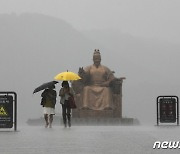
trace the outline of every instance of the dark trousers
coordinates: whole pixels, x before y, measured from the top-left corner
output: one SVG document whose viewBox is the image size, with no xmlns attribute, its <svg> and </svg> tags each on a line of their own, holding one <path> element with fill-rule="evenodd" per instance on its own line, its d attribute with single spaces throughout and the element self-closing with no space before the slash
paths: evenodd
<svg viewBox="0 0 180 154">
<path fill-rule="evenodd" d="M 69 101 L 65 101 L 64 105 L 63 103 L 62 106 L 62 111 L 63 121 L 65 125 L 67 122 L 67 118 L 70 123 L 71 117 L 71 110 L 70 106 Z"/>
</svg>

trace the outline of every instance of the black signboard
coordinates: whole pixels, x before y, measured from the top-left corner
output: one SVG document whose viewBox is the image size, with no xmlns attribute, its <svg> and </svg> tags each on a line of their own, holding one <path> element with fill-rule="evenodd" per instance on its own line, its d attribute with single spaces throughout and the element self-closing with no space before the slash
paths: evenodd
<svg viewBox="0 0 180 154">
<path fill-rule="evenodd" d="M 3 96 L 2 94 L 0 97 L 0 128 L 12 128 L 13 126 L 13 96 L 5 95 Z"/>
<path fill-rule="evenodd" d="M 179 112 L 178 97 L 176 96 L 160 96 L 158 97 L 157 98 L 157 124 L 158 126 L 159 122 L 164 123 L 176 123 L 176 121 L 178 126 L 179 124 Z"/>
<path fill-rule="evenodd" d="M 175 123 L 176 121 L 176 100 L 173 98 L 164 98 L 160 99 L 160 122 L 162 123 L 166 122 L 171 123 Z"/>
</svg>

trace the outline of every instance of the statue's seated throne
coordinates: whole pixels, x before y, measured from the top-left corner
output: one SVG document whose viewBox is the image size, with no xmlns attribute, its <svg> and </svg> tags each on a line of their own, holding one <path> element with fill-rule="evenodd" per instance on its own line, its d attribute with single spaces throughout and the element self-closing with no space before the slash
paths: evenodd
<svg viewBox="0 0 180 154">
<path fill-rule="evenodd" d="M 115 79 L 111 81 L 110 86 L 111 92 L 112 90 L 113 106 L 114 106 L 112 110 L 85 110 L 81 108 L 82 104 L 82 97 L 83 89 L 86 85 L 83 80 L 79 80 L 75 81 L 72 82 L 72 88 L 74 89 L 75 95 L 75 99 L 77 107 L 76 109 L 73 109 L 72 114 L 73 118 L 122 118 L 122 87 L 123 79 L 125 79 L 125 77 L 120 77 L 122 78 L 115 78 Z"/>
</svg>

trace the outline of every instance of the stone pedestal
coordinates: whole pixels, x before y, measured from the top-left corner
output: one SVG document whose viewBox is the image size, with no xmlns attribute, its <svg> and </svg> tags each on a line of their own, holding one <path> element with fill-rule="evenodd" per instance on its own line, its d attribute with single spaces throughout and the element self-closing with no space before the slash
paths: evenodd
<svg viewBox="0 0 180 154">
<path fill-rule="evenodd" d="M 87 126 L 114 126 L 127 125 L 129 126 L 136 125 L 136 124 L 133 118 L 111 118 L 107 117 L 101 118 L 93 118 L 88 117 L 84 118 L 72 118 L 72 125 Z"/>
<path fill-rule="evenodd" d="M 112 117 L 110 118 L 114 117 L 114 115 L 113 110 L 105 110 L 101 111 L 91 110 L 83 110 L 75 109 L 77 110 L 73 110 L 72 115 L 73 118 L 101 118 L 99 117 L 103 118 L 107 117 L 105 118 Z"/>
</svg>

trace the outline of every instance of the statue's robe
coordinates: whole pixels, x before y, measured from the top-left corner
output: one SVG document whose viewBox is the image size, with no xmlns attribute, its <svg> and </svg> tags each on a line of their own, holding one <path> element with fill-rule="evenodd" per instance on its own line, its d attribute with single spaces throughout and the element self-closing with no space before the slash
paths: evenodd
<svg viewBox="0 0 180 154">
<path fill-rule="evenodd" d="M 82 108 L 88 108 L 94 110 L 103 110 L 107 108 L 108 109 L 113 109 L 113 105 L 112 92 L 109 86 L 101 86 L 102 83 L 107 82 L 110 80 L 114 79 L 114 75 L 113 75 L 111 70 L 108 68 L 102 65 L 99 65 L 97 68 L 94 64 L 90 66 L 89 66 L 84 69 L 88 78 L 88 85 L 84 87 L 82 94 Z"/>
</svg>

